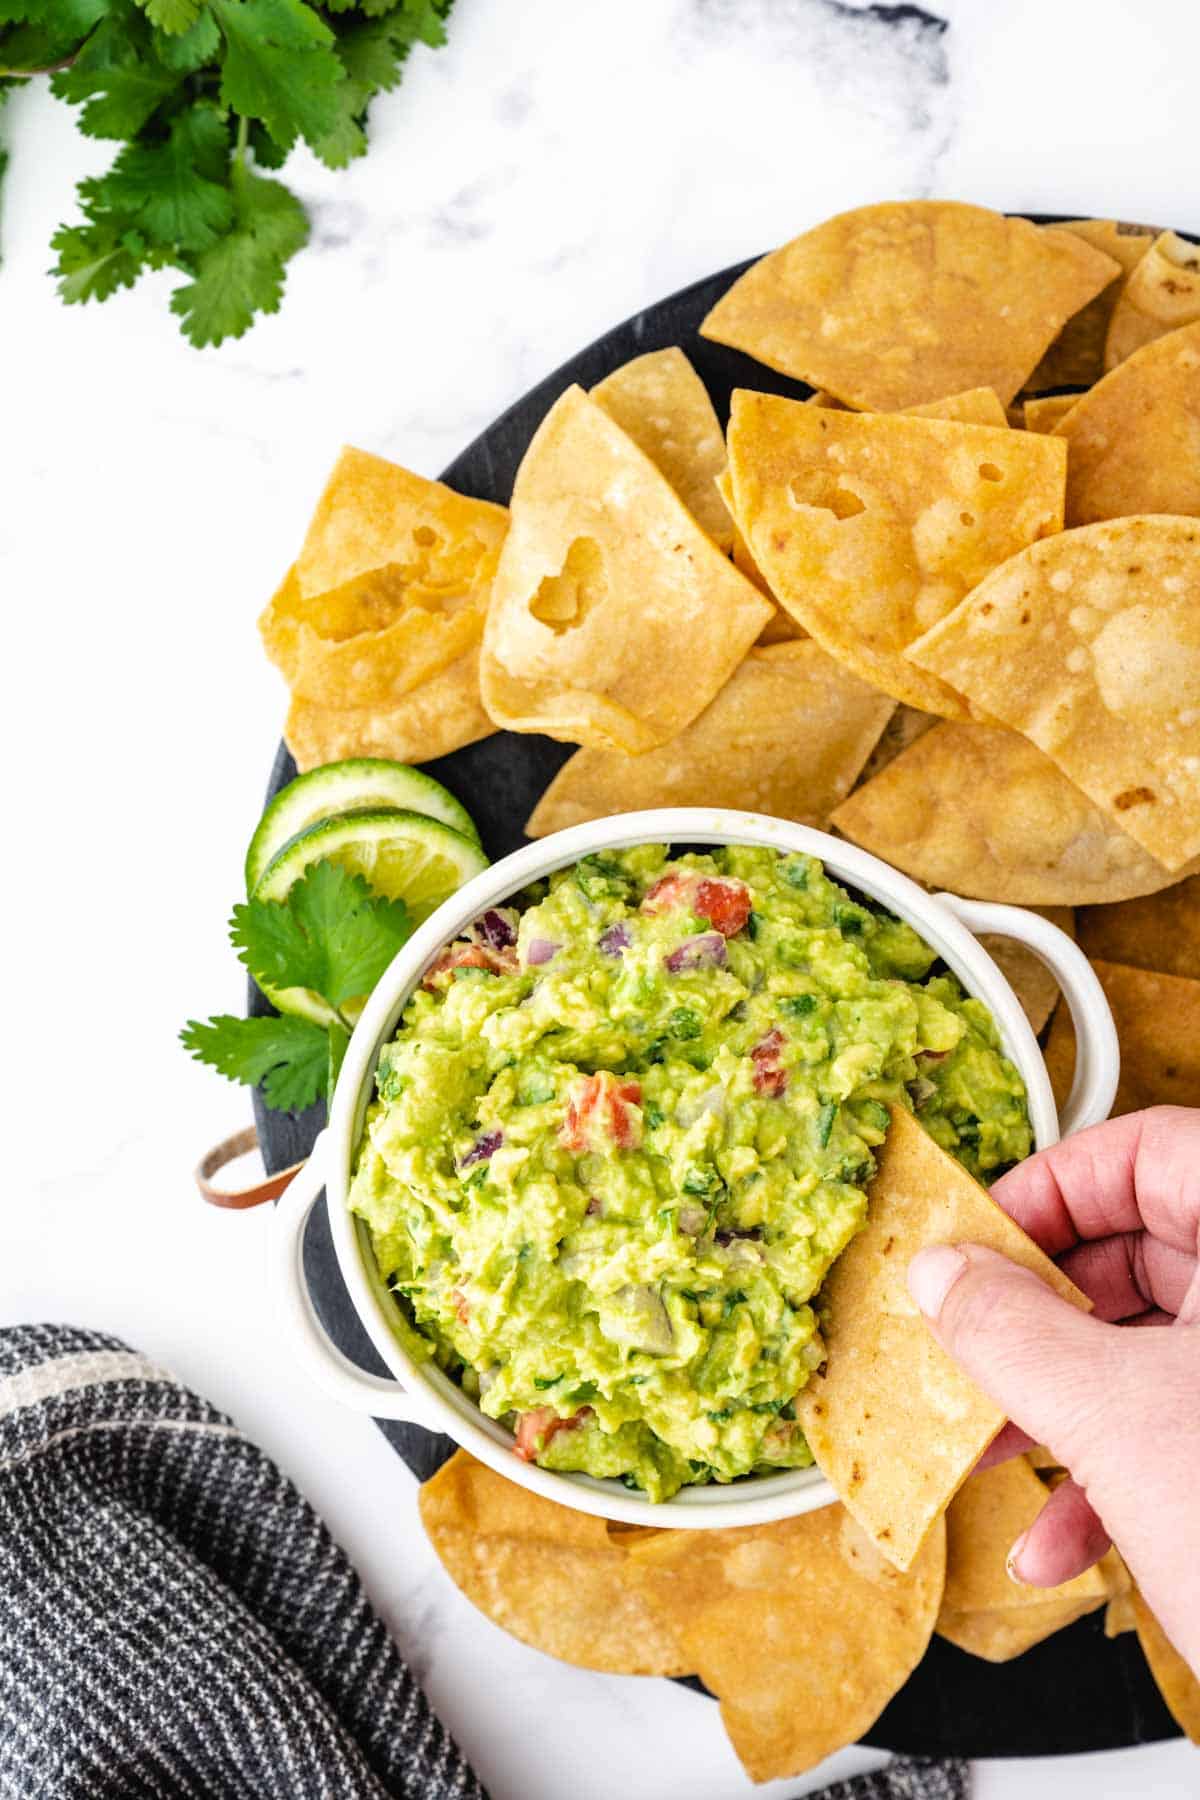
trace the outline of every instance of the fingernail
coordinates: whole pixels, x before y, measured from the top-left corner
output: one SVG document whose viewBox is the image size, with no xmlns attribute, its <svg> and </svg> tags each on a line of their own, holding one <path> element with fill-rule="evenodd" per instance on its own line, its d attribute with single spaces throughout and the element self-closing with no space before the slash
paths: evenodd
<svg viewBox="0 0 1200 1800">
<path fill-rule="evenodd" d="M 1009 1578 L 1020 1585 L 1028 1586 L 1019 1572 L 1018 1563 L 1030 1535 L 1029 1530 L 1025 1530 L 1013 1543 L 1006 1558 L 1006 1567 Z"/>
<path fill-rule="evenodd" d="M 949 1291 L 967 1267 L 967 1258 L 951 1245 L 933 1247 L 920 1252 L 910 1261 L 907 1272 L 907 1282 L 910 1294 L 921 1312 L 928 1318 L 934 1320 L 938 1318 Z"/>
</svg>

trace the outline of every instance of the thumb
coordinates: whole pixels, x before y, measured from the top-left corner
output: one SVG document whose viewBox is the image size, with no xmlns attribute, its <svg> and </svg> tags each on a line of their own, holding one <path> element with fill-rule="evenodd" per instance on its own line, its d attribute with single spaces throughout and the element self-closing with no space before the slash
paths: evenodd
<svg viewBox="0 0 1200 1800">
<path fill-rule="evenodd" d="M 1108 1354 L 1116 1329 L 1092 1319 L 1061 1298 L 1032 1273 L 981 1245 L 937 1246 L 920 1252 L 908 1265 L 909 1292 L 941 1344 L 974 1381 L 1034 1440 L 1048 1445 L 1066 1467 L 1086 1464 L 1114 1392 Z"/>
</svg>

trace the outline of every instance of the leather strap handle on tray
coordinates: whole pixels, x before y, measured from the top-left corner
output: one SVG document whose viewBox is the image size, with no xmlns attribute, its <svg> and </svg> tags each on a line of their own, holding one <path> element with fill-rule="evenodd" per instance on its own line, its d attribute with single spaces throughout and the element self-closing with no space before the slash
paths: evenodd
<svg viewBox="0 0 1200 1800">
<path fill-rule="evenodd" d="M 304 1165 L 302 1161 L 250 1185 L 235 1189 L 230 1189 L 216 1185 L 212 1179 L 224 1166 L 258 1149 L 259 1142 L 256 1129 L 252 1126 L 231 1135 L 208 1151 L 195 1169 L 195 1179 L 201 1195 L 205 1201 L 215 1206 L 233 1210 L 244 1210 L 277 1199 Z"/>
</svg>

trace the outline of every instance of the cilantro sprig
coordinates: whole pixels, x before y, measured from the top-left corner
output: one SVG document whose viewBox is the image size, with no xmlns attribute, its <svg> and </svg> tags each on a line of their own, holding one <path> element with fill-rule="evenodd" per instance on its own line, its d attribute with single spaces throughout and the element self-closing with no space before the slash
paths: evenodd
<svg viewBox="0 0 1200 1800">
<path fill-rule="evenodd" d="M 261 987 L 273 991 L 304 988 L 325 1002 L 330 1014 L 326 1024 L 294 1015 L 246 1018 L 224 1015 L 187 1022 L 180 1039 L 195 1059 L 211 1066 L 230 1079 L 261 1088 L 266 1105 L 278 1110 L 299 1111 L 332 1090 L 352 1025 L 343 1009 L 349 1001 L 369 993 L 410 933 L 410 920 L 403 902 L 374 894 L 365 879 L 326 859 L 313 863 L 282 901 L 252 899 L 234 907 L 229 927 L 231 940 L 241 961 Z"/>
<path fill-rule="evenodd" d="M 0 96 L 11 81 L 47 74 L 55 95 L 78 108 L 83 133 L 123 143 L 107 173 L 79 183 L 80 222 L 62 226 L 52 238 L 59 293 L 68 304 L 106 299 L 151 269 L 172 268 L 184 275 L 169 303 L 193 345 L 212 345 L 243 335 L 258 314 L 279 310 L 287 263 L 309 238 L 305 209 L 284 185 L 260 172 L 279 168 L 301 140 L 330 168 L 341 169 L 367 150 L 367 113 L 373 97 L 396 87 L 413 44 L 442 45 L 452 0 L 233 0 L 0 0 Z"/>
</svg>

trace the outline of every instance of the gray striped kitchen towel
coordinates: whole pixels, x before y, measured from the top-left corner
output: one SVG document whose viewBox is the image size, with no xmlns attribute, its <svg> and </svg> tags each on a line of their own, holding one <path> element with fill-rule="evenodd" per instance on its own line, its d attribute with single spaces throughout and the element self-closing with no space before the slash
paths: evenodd
<svg viewBox="0 0 1200 1800">
<path fill-rule="evenodd" d="M 368 1601 L 350 1563 L 293 1484 L 224 1415 L 114 1337 L 46 1324 L 0 1330 L 0 1795 L 6 1800 L 450 1800 L 485 1800 L 482 1786 L 441 1724 Z"/>
</svg>

